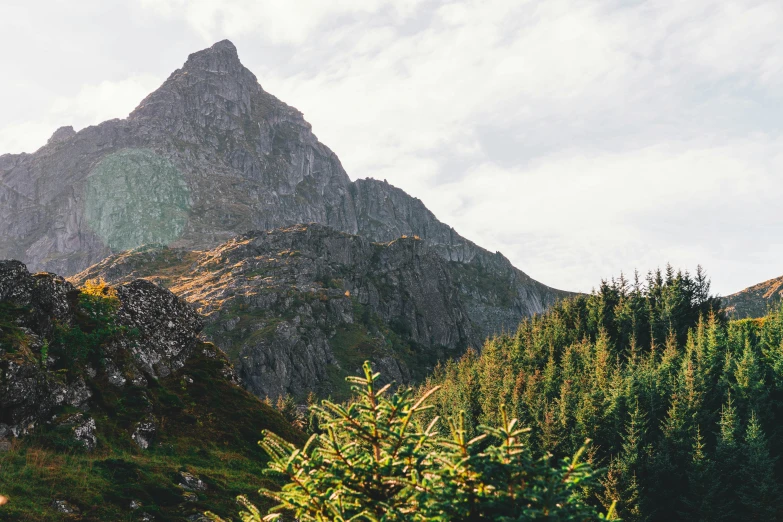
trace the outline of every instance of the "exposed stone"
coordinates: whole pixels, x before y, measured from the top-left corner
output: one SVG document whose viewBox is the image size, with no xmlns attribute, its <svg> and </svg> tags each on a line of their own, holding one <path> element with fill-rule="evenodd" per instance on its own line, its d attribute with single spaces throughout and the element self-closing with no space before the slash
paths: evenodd
<svg viewBox="0 0 783 522">
<path fill-rule="evenodd" d="M 180 478 L 180 483 L 177 485 L 187 491 L 206 491 L 207 485 L 198 477 L 188 472 L 181 471 L 179 472 Z"/>
<path fill-rule="evenodd" d="M 154 417 L 150 414 L 145 417 L 145 419 L 137 423 L 131 436 L 133 441 L 142 449 L 148 449 L 151 443 L 153 442 L 157 432 L 157 423 Z"/>
<path fill-rule="evenodd" d="M 144 280 L 137 280 L 123 285 L 117 288 L 117 293 L 122 305 L 118 313 L 121 323 L 138 330 L 146 342 L 142 346 L 140 342 L 131 348 L 135 359 L 143 371 L 155 377 L 164 376 L 181 367 L 190 355 L 197 336 L 203 326 L 202 320 L 196 312 L 172 293 Z"/>
<path fill-rule="evenodd" d="M 102 348 L 99 371 L 91 366 L 81 371 L 56 371 L 53 341 L 55 326 L 71 329 L 76 323 L 78 292 L 70 283 L 55 275 L 46 273 L 31 275 L 23 264 L 15 261 L 0 261 L 0 302 L 13 310 L 16 332 L 12 338 L 24 338 L 23 346 L 11 351 L 11 346 L 5 346 L 0 354 L 0 410 L 2 414 L 0 426 L 0 439 L 22 436 L 30 431 L 38 421 L 51 419 L 56 407 L 71 406 L 89 412 L 92 392 L 87 380 L 104 378 L 114 385 L 124 386 L 129 375 L 136 386 L 146 385 L 147 379 L 165 375 L 183 366 L 185 360 L 193 354 L 202 322 L 196 312 L 170 292 L 146 281 L 130 282 L 116 289 L 119 305 L 114 321 L 134 336 L 132 341 L 123 336 L 111 341 Z M 65 422 L 72 427 L 75 438 L 89 450 L 94 449 L 97 443 L 95 420 L 80 414 L 69 416 Z M 148 444 L 154 435 L 154 420 L 142 422 L 136 431 L 139 444 Z M 49 354 L 44 364 L 42 354 L 46 348 Z M 0 347 L 6 342 L 0 335 Z"/>
<path fill-rule="evenodd" d="M 74 427 L 74 434 L 76 439 L 82 443 L 88 451 L 92 451 L 95 447 L 97 443 L 97 438 L 95 434 L 96 424 L 94 419 L 91 418 Z"/>
<path fill-rule="evenodd" d="M 775 309 L 781 306 L 783 299 L 783 276 L 782 276 L 752 286 L 729 296 L 722 298 L 722 302 L 726 312 L 730 317 L 739 319 L 748 318 L 756 318 L 765 316 L 770 309 Z"/>
<path fill-rule="evenodd" d="M 94 450 L 97 445 L 97 440 L 96 431 L 97 427 L 94 418 L 87 418 L 81 413 L 71 415 L 67 415 L 59 418 L 55 417 L 57 425 L 70 426 L 75 440 L 83 445 L 86 450 L 90 451 Z"/>
<path fill-rule="evenodd" d="M 73 136 L 77 134 L 72 126 L 64 126 L 57 129 L 48 140 L 47 145 L 51 145 L 66 141 Z"/>
<path fill-rule="evenodd" d="M 60 513 L 67 514 L 76 514 L 81 511 L 75 506 L 64 500 L 54 500 L 51 505 L 51 507 Z"/>
</svg>

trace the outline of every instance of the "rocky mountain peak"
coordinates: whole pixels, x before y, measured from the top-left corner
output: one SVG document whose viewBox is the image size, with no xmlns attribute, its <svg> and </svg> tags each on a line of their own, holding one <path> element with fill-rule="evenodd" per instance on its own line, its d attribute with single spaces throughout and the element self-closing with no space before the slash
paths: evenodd
<svg viewBox="0 0 783 522">
<path fill-rule="evenodd" d="M 214 44 L 210 47 L 191 54 L 181 70 L 187 73 L 192 73 L 205 72 L 220 73 L 229 75 L 244 76 L 248 73 L 255 79 L 254 75 L 242 65 L 239 59 L 237 48 L 228 40 L 224 40 Z"/>
<path fill-rule="evenodd" d="M 128 118 L 132 120 L 142 120 L 152 118 L 163 119 L 186 115 L 192 118 L 198 114 L 204 114 L 237 116 L 251 112 L 252 98 L 262 92 L 255 75 L 241 64 L 236 47 L 228 40 L 223 40 L 206 49 L 191 54 L 182 68 L 173 72 L 160 88 L 145 98 Z"/>
<path fill-rule="evenodd" d="M 352 182 L 335 153 L 319 141 L 301 113 L 262 89 L 254 74 L 241 64 L 235 45 L 223 40 L 194 54 L 124 120 L 112 120 L 82 130 L 74 136 L 66 127 L 55 134 L 56 146 L 45 147 L 33 154 L 0 156 L 0 258 L 23 260 L 33 271 L 47 270 L 71 276 L 115 253 L 154 243 L 193 251 L 213 248 L 248 230 L 267 230 L 304 223 L 317 223 L 373 241 L 388 242 L 405 236 L 421 238 L 434 253 L 453 265 L 454 278 L 466 300 L 465 311 L 474 325 L 481 325 L 482 335 L 515 328 L 520 318 L 544 311 L 551 303 L 568 294 L 544 286 L 513 267 L 507 259 L 482 249 L 439 220 L 418 200 L 384 182 L 369 179 Z"/>
</svg>

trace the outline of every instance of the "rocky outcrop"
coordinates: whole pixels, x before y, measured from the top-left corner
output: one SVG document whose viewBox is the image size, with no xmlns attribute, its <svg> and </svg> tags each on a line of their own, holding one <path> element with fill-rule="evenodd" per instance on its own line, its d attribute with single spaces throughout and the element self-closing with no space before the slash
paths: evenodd
<svg viewBox="0 0 783 522">
<path fill-rule="evenodd" d="M 15 261 L 0 261 L 0 449 L 3 461 L 0 482 L 5 494 L 1 520 L 28 520 L 32 514 L 46 520 L 194 520 L 207 510 L 226 518 L 235 513 L 236 483 L 223 480 L 227 476 L 241 476 L 258 481 L 259 434 L 267 429 L 301 446 L 305 436 L 277 411 L 238 386 L 232 366 L 218 348 L 197 338 L 203 322 L 187 303 L 148 281 L 132 281 L 113 287 L 97 284 L 78 287 L 50 273 L 30 274 L 24 265 Z M 84 488 L 85 473 L 89 475 L 90 488 Z M 42 472 L 30 473 L 31 465 Z"/>
<path fill-rule="evenodd" d="M 58 407 L 69 406 L 87 412 L 94 392 L 93 382 L 103 380 L 114 386 L 146 386 L 149 380 L 165 376 L 182 367 L 196 348 L 198 335 L 203 325 L 200 317 L 186 304 L 170 292 L 147 281 L 134 281 L 120 286 L 106 295 L 91 296 L 92 300 L 84 301 L 79 291 L 62 278 L 48 273 L 30 274 L 22 263 L 15 261 L 0 261 L 0 413 L 0 439 L 6 434 L 17 436 L 25 434 L 42 420 L 50 421 L 52 412 Z M 71 427 L 75 438 L 91 450 L 96 445 L 94 420 L 80 414 L 57 420 L 58 424 Z"/>
<path fill-rule="evenodd" d="M 287 393 L 303 398 L 312 389 L 333 397 L 344 391 L 343 376 L 358 372 L 364 359 L 371 358 L 386 377 L 401 383 L 425 376 L 438 360 L 460 355 L 468 346 L 480 346 L 483 337 L 468 315 L 465 296 L 453 274 L 453 266 L 422 240 L 410 236 L 386 243 L 373 243 L 360 236 L 347 234 L 316 223 L 242 235 L 209 252 L 197 253 L 160 248 L 147 248 L 113 256 L 73 278 L 81 283 L 100 277 L 119 284 L 143 276 L 165 285 L 204 314 L 207 325 L 204 333 L 234 359 L 242 381 L 255 394 L 274 398 Z"/>
<path fill-rule="evenodd" d="M 783 298 L 783 277 L 778 277 L 758 284 L 721 299 L 725 310 L 729 317 L 740 319 L 747 318 L 756 318 L 765 316 L 771 308 L 779 307 Z"/>
<path fill-rule="evenodd" d="M 463 265 L 462 286 L 474 302 L 466 307 L 475 324 L 481 324 L 485 334 L 514 328 L 520 317 L 540 312 L 565 293 L 543 286 L 512 266 L 503 256 L 481 249 L 435 218 L 422 202 L 387 183 L 370 179 L 351 182 L 334 152 L 319 142 L 301 113 L 264 91 L 253 74 L 240 63 L 235 45 L 225 40 L 193 55 L 125 119 L 108 121 L 75 133 L 68 127 L 59 129 L 44 147 L 32 154 L 0 155 L 0 258 L 21 259 L 34 270 L 48 270 L 71 275 L 115 253 L 153 242 L 187 250 L 213 248 L 240 233 L 313 222 L 385 243 L 403 236 L 419 236 L 444 260 Z"/>
</svg>

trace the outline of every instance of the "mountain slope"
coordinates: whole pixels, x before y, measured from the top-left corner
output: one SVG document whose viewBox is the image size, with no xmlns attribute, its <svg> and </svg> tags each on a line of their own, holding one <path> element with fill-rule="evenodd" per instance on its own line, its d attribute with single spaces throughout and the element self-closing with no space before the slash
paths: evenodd
<svg viewBox="0 0 783 522">
<path fill-rule="evenodd" d="M 783 276 L 778 278 L 772 279 L 747 288 L 741 291 L 723 298 L 724 307 L 729 316 L 739 318 L 756 318 L 761 317 L 767 314 L 769 308 L 778 306 L 783 298 Z"/>
<path fill-rule="evenodd" d="M 0 155 L 0 258 L 21 259 L 34 270 L 46 270 L 71 275 L 115 253 L 153 242 L 186 249 L 209 249 L 245 231 L 316 222 L 375 241 L 389 241 L 405 235 L 422 237 L 443 259 L 467 265 L 465 277 L 490 277 L 494 287 L 510 286 L 504 299 L 467 312 L 490 331 L 515 328 L 520 317 L 540 312 L 566 293 L 543 286 L 512 266 L 503 256 L 481 249 L 435 218 L 422 202 L 383 182 L 370 179 L 351 182 L 334 153 L 318 141 L 300 112 L 265 92 L 251 72 L 242 66 L 232 42 L 223 41 L 193 55 L 125 119 L 108 121 L 76 133 L 70 128 L 59 129 L 44 147 L 32 154 Z"/>
<path fill-rule="evenodd" d="M 457 264 L 445 261 L 425 242 L 412 236 L 385 243 L 373 243 L 361 236 L 352 235 L 315 223 L 282 229 L 250 232 L 207 252 L 193 252 L 162 247 L 142 248 L 111 257 L 72 278 L 77 284 L 100 278 L 119 284 L 143 276 L 164 285 L 192 304 L 207 319 L 206 335 L 236 361 L 237 369 L 247 388 L 260 397 L 275 397 L 288 393 L 303 399 L 311 389 L 323 396 L 343 397 L 348 392 L 343 377 L 357 372 L 366 358 L 372 358 L 384 375 L 401 383 L 422 379 L 439 360 L 460 355 L 469 346 L 480 346 L 484 332 L 469 319 L 467 297 L 472 290 L 468 276 L 454 269 Z"/>
<path fill-rule="evenodd" d="M 0 515 L 3 521 L 96 520 L 185 520 L 209 508 L 230 516 L 235 510 L 234 496 L 257 490 L 266 481 L 260 477 L 267 456 L 256 445 L 261 429 L 269 429 L 292 441 L 303 442 L 302 434 L 294 430 L 280 414 L 236 385 L 231 367 L 220 350 L 197 339 L 203 321 L 192 309 L 169 292 L 146 281 L 132 281 L 115 288 L 93 287 L 78 290 L 61 278 L 48 274 L 31 275 L 20 262 L 4 261 L 0 263 L 0 493 L 9 498 Z"/>
</svg>

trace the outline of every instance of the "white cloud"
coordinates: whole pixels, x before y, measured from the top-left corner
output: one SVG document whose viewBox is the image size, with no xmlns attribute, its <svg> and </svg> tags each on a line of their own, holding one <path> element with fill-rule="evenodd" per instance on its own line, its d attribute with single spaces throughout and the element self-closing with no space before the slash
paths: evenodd
<svg viewBox="0 0 783 522">
<path fill-rule="evenodd" d="M 278 44 L 300 44 L 311 38 L 314 32 L 327 22 L 343 16 L 372 14 L 387 9 L 399 16 L 404 16 L 414 9 L 419 0 L 298 0 L 294 2 L 286 0 L 140 0 L 143 6 L 167 17 L 183 17 L 206 41 L 212 41 L 221 36 L 237 37 L 256 32 L 263 40 Z"/>
<path fill-rule="evenodd" d="M 783 4 L 777 0 L 645 0 L 639 1 L 511 0 L 138 0 L 156 30 L 138 33 L 162 50 L 199 41 L 205 46 L 225 37 L 235 39 L 243 62 L 256 73 L 265 89 L 304 112 L 318 136 L 338 154 L 351 177 L 385 178 L 423 200 L 440 218 L 483 246 L 505 252 L 519 267 L 549 285 L 585 290 L 621 270 L 653 268 L 668 261 L 690 267 L 702 262 L 713 275 L 717 290 L 726 293 L 783 273 L 777 239 L 783 218 L 773 196 L 780 193 L 783 67 Z M 38 148 L 59 124 L 81 126 L 124 115 L 163 79 L 151 64 L 152 75 L 140 74 L 138 66 L 128 66 L 124 82 L 94 83 L 63 99 L 37 92 L 44 110 L 20 120 L 8 101 L 0 102 L 0 151 Z M 86 17 L 82 14 L 59 25 L 75 27 Z M 15 96 L 25 89 L 0 86 Z"/>
<path fill-rule="evenodd" d="M 73 97 L 59 97 L 54 100 L 50 112 L 60 118 L 67 117 L 79 127 L 95 124 L 112 118 L 125 118 L 139 103 L 145 96 L 161 85 L 164 79 L 148 74 L 132 76 L 120 81 L 104 81 L 94 85 L 83 85 L 77 95 Z"/>
<path fill-rule="evenodd" d="M 521 267 L 545 281 L 570 289 L 588 290 L 603 278 L 638 269 L 643 271 L 670 263 L 692 269 L 701 262 L 711 271 L 721 292 L 741 288 L 749 270 L 764 278 L 779 275 L 783 244 L 764 233 L 783 228 L 783 219 L 776 195 L 783 192 L 783 180 L 776 174 L 783 169 L 783 159 L 778 151 L 783 147 L 783 139 L 760 139 L 756 141 L 717 145 L 697 143 L 600 154 L 559 154 L 541 159 L 527 169 L 505 169 L 489 163 L 477 167 L 467 179 L 439 186 L 438 197 L 426 202 L 440 215 L 449 214 L 453 226 L 492 250 L 500 250 Z M 753 260 L 752 253 L 761 248 L 765 254 Z"/>
<path fill-rule="evenodd" d="M 48 109 L 40 113 L 37 120 L 5 124 L 0 129 L 0 154 L 8 152 L 32 152 L 43 146 L 55 130 L 61 126 L 72 125 L 76 130 L 114 118 L 125 118 L 138 104 L 143 98 L 162 83 L 162 79 L 148 74 L 132 76 L 117 82 L 105 81 L 92 85 L 83 85 L 75 95 L 70 97 L 59 96 L 51 100 Z"/>
<path fill-rule="evenodd" d="M 302 71 L 293 75 L 252 63 L 265 87 L 303 110 L 324 142 L 337 151 L 351 176 L 385 178 L 424 200 L 441 219 L 487 248 L 502 250 L 528 273 L 552 285 L 585 290 L 621 270 L 654 268 L 669 261 L 693 268 L 701 262 L 715 275 L 716 288 L 725 293 L 783 271 L 770 256 L 738 272 L 738 256 L 747 256 L 753 242 L 707 234 L 709 227 L 726 231 L 722 212 L 730 207 L 743 215 L 752 229 L 763 197 L 780 168 L 780 127 L 761 129 L 747 109 L 765 105 L 781 75 L 775 56 L 783 56 L 783 42 L 774 29 L 783 5 L 776 2 L 728 2 L 716 7 L 712 2 L 642 2 L 626 8 L 613 3 L 548 2 L 463 2 L 441 6 L 424 29 L 406 35 L 394 24 L 362 32 L 347 26 L 337 53 L 315 66 L 300 58 Z M 492 131 L 491 141 L 507 141 L 502 162 L 481 133 Z M 782 212 L 767 204 L 764 219 L 780 222 Z M 741 253 L 728 257 L 720 243 L 742 244 Z M 767 249 L 768 238 L 753 237 Z M 696 218 L 688 222 L 688 208 Z"/>
</svg>

